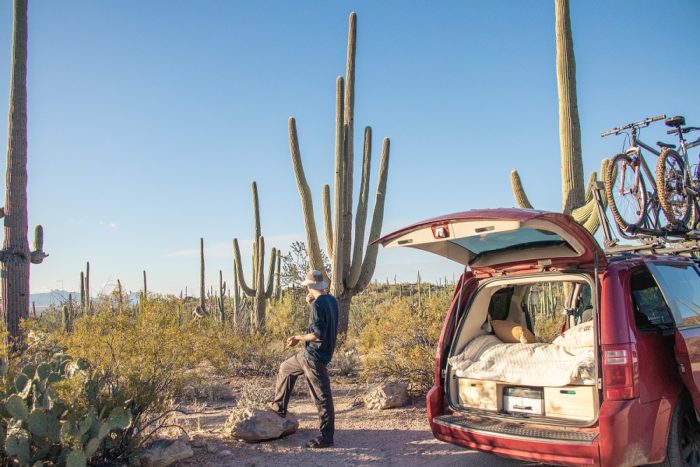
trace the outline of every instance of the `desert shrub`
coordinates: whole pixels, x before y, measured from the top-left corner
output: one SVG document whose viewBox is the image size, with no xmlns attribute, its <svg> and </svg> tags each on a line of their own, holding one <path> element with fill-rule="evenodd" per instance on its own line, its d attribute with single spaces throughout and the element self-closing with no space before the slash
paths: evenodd
<svg viewBox="0 0 700 467">
<path fill-rule="evenodd" d="M 274 301 L 269 304 L 266 311 L 265 333 L 273 338 L 284 339 L 299 333 L 308 326 L 309 308 L 305 301 L 303 291 L 299 290 L 293 290 L 288 292 L 278 301 Z"/>
<path fill-rule="evenodd" d="M 78 358 L 85 359 L 112 390 L 126 395 L 131 402 L 133 421 L 130 433 L 139 437 L 142 442 L 162 427 L 176 400 L 181 397 L 192 370 L 202 362 L 209 362 L 215 367 L 223 367 L 226 360 L 225 350 L 227 342 L 223 330 L 209 321 L 200 322 L 182 318 L 175 310 L 173 300 L 150 300 L 139 309 L 120 314 L 104 311 L 77 319 L 72 334 L 64 336 L 62 341 L 68 353 Z"/>
<path fill-rule="evenodd" d="M 450 298 L 440 296 L 424 301 L 423 307 L 412 306 L 409 298 L 397 299 L 378 304 L 374 316 L 367 318 L 361 331 L 358 336 L 358 347 L 363 365 L 361 376 L 368 381 L 374 381 L 386 379 L 406 380 L 414 391 L 424 391 L 432 385 L 434 372 L 434 357 L 443 319 L 450 304 Z"/>
<path fill-rule="evenodd" d="M 227 356 L 230 367 L 230 372 L 237 376 L 271 376 L 276 374 L 280 363 L 294 353 L 298 351 L 298 347 L 293 349 L 286 348 L 286 338 L 281 338 L 262 333 L 242 332 L 233 336 L 227 346 Z"/>
<path fill-rule="evenodd" d="M 360 360 L 360 356 L 357 349 L 355 339 L 351 338 L 347 338 L 337 344 L 332 360 L 329 365 L 329 370 L 342 376 L 355 376 L 359 372 L 361 364 Z"/>
<path fill-rule="evenodd" d="M 256 379 L 249 379 L 244 382 L 241 387 L 237 398 L 236 399 L 236 409 L 262 408 L 266 408 L 268 403 L 274 398 L 274 388 L 267 381 L 263 381 Z"/>
</svg>

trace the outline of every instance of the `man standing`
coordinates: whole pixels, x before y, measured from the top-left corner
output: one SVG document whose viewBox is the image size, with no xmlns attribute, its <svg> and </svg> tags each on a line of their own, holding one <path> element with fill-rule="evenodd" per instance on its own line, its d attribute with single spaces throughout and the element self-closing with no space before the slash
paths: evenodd
<svg viewBox="0 0 700 467">
<path fill-rule="evenodd" d="M 310 308 L 309 325 L 305 334 L 292 336 L 287 341 L 288 347 L 294 347 L 300 342 L 304 342 L 304 350 L 284 361 L 280 366 L 277 378 L 274 401 L 268 406 L 279 415 L 285 418 L 289 400 L 297 377 L 304 375 L 311 395 L 317 407 L 320 423 L 320 436 L 305 443 L 308 448 L 324 448 L 334 446 L 334 408 L 327 365 L 331 360 L 336 344 L 337 330 L 338 304 L 337 299 L 327 292 L 328 286 L 319 270 L 314 270 L 309 272 L 302 284 L 308 291 L 306 298 Z"/>
</svg>

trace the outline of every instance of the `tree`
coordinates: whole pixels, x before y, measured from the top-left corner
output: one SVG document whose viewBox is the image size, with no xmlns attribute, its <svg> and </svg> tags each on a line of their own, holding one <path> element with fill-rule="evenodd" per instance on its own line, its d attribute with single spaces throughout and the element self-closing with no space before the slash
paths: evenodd
<svg viewBox="0 0 700 467">
<path fill-rule="evenodd" d="M 300 241 L 295 241 L 290 246 L 290 251 L 285 255 L 281 256 L 281 285 L 285 288 L 297 288 L 301 287 L 301 282 L 305 279 L 306 275 L 310 268 L 309 259 L 305 243 Z M 330 272 L 330 261 L 322 250 L 321 252 L 322 260 L 325 269 Z"/>
</svg>

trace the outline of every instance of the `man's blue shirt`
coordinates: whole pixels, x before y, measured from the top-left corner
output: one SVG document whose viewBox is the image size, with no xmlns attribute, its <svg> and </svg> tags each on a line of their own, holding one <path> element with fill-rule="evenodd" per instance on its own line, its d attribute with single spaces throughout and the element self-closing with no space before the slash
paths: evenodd
<svg viewBox="0 0 700 467">
<path fill-rule="evenodd" d="M 317 362 L 326 364 L 330 362 L 336 345 L 338 313 L 338 303 L 335 297 L 328 294 L 320 295 L 320 296 L 310 304 L 310 312 L 308 332 L 312 333 L 321 340 L 318 342 L 307 342 L 305 345 L 305 354 L 306 358 Z"/>
</svg>

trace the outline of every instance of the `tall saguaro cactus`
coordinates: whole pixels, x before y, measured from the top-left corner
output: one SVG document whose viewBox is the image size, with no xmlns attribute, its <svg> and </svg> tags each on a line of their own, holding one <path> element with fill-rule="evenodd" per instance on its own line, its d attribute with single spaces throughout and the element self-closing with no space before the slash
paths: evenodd
<svg viewBox="0 0 700 467">
<path fill-rule="evenodd" d="M 364 290 L 371 280 L 376 264 L 378 245 L 368 245 L 365 252 L 365 231 L 367 218 L 369 195 L 371 152 L 371 127 L 365 128 L 362 172 L 358 205 L 355 219 L 354 242 L 352 228 L 353 193 L 355 68 L 356 44 L 356 14 L 352 12 L 349 19 L 346 71 L 345 79 L 338 77 L 336 83 L 336 101 L 334 202 L 331 209 L 330 186 L 324 185 L 323 193 L 324 226 L 328 256 L 331 260 L 331 271 L 325 271 L 316 226 L 312 197 L 302 164 L 295 119 L 289 118 L 289 132 L 292 163 L 300 195 L 307 240 L 306 244 L 311 267 L 321 271 L 330 281 L 331 293 L 338 298 L 340 306 L 339 331 L 345 333 L 348 328 L 350 304 L 353 296 Z M 386 137 L 383 142 L 373 216 L 369 236 L 370 240 L 377 238 L 381 231 L 388 171 L 390 142 Z"/>
<path fill-rule="evenodd" d="M 569 0 L 555 0 L 556 63 L 559 106 L 559 122 L 562 186 L 562 209 L 564 213 L 570 214 L 591 233 L 595 232 L 600 224 L 595 206 L 595 199 L 592 192 L 597 176 L 596 172 L 591 173 L 588 184 L 584 183 L 580 125 L 578 113 L 576 87 L 576 72 L 569 6 Z M 532 208 L 523 188 L 517 171 L 513 170 L 511 174 L 511 183 L 516 202 L 521 208 Z M 606 160 L 602 162 L 601 173 L 605 173 Z"/>
<path fill-rule="evenodd" d="M 204 247 L 203 238 L 200 238 L 200 301 L 199 306 L 201 309 L 201 313 L 206 313 L 206 307 L 205 284 L 205 270 Z"/>
<path fill-rule="evenodd" d="M 20 319 L 28 318 L 30 300 L 29 289 L 30 263 L 40 264 L 47 255 L 43 251 L 43 229 L 38 225 L 35 230 L 34 251 L 30 251 L 28 240 L 27 185 L 27 78 L 28 0 L 13 0 L 14 13 L 10 99 L 5 204 L 0 210 L 0 217 L 4 217 L 4 237 L 3 248 L 0 252 L 2 279 L 2 310 L 0 310 L 4 324 L 12 339 L 21 339 Z"/>
<path fill-rule="evenodd" d="M 237 237 L 233 239 L 234 257 L 234 267 L 238 283 L 245 294 L 253 299 L 250 322 L 252 328 L 257 330 L 261 329 L 265 321 L 265 313 L 267 301 L 271 299 L 273 293 L 275 268 L 279 252 L 272 247 L 266 286 L 264 274 L 265 247 L 264 238 L 261 233 L 258 195 L 256 182 L 252 182 L 253 209 L 254 219 L 254 234 L 252 260 L 252 270 L 251 287 L 247 284 L 243 273 L 240 250 Z"/>
</svg>

